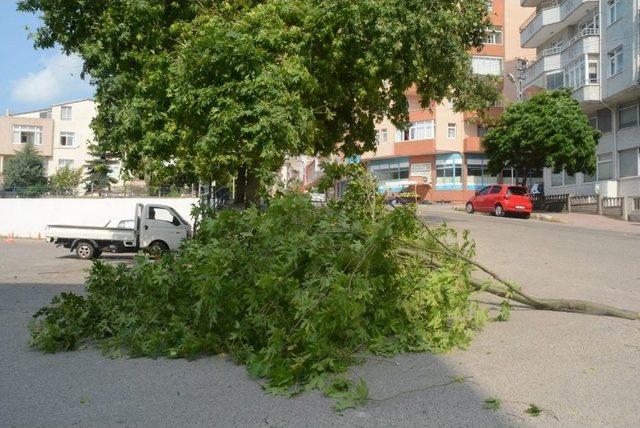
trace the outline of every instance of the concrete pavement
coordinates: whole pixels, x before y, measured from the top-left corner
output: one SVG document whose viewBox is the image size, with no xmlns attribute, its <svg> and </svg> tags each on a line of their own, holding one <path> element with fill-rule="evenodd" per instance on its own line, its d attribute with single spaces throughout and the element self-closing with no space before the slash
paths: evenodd
<svg viewBox="0 0 640 428">
<path fill-rule="evenodd" d="M 477 336 L 470 348 L 443 355 L 411 354 L 388 359 L 374 359 L 352 371 L 367 380 L 372 399 L 367 405 L 338 415 L 330 409 L 331 401 L 313 393 L 290 399 L 269 396 L 240 368 L 225 358 L 206 358 L 191 362 L 181 360 L 109 359 L 92 350 L 45 356 L 28 348 L 26 327 L 32 313 L 61 290 L 79 290 L 86 262 L 65 258 L 68 252 L 43 243 L 19 241 L 15 244 L 0 244 L 0 341 L 0 426 L 124 425 L 129 426 L 304 426 L 637 426 L 640 416 L 640 322 L 515 308 L 510 322 L 491 324 Z M 580 228 L 566 225 L 460 213 L 440 207 L 420 207 L 429 222 L 445 221 L 459 230 L 469 229 L 477 243 L 478 259 L 539 296 L 582 298 L 640 310 L 640 235 Z M 493 396 L 502 400 L 502 408 L 495 412 L 481 408 L 485 399 Z M 523 412 L 531 402 L 549 411 L 534 419 Z M 40 271 L 61 273 L 39 275 L 23 265 L 30 260 Z M 465 382 L 452 382 L 452 378 L 469 377 Z M 488 297 L 480 296 L 488 305 L 496 302 Z"/>
</svg>

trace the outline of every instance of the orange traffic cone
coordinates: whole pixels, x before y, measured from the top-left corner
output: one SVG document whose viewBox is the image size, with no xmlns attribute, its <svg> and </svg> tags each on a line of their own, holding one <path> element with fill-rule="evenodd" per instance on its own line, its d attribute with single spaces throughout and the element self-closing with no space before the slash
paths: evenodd
<svg viewBox="0 0 640 428">
<path fill-rule="evenodd" d="M 8 244 L 15 243 L 15 239 L 13 233 L 10 235 L 9 235 L 5 241 L 5 243 L 10 243 Z"/>
</svg>

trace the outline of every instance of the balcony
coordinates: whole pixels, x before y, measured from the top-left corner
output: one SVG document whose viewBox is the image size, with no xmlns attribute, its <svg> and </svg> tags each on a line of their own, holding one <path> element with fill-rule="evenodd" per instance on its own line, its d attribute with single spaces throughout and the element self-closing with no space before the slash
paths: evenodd
<svg viewBox="0 0 640 428">
<path fill-rule="evenodd" d="M 484 152 L 484 150 L 482 146 L 481 139 L 480 137 L 466 137 L 464 140 L 464 152 L 467 153 L 479 153 Z"/>
<path fill-rule="evenodd" d="M 500 116 L 504 112 L 504 107 L 491 107 L 482 113 L 486 116 L 496 118 Z M 480 113 L 476 111 L 472 111 L 468 112 L 465 111 L 463 114 L 463 119 L 468 122 L 472 122 L 479 121 L 481 117 Z"/>
<path fill-rule="evenodd" d="M 560 72 L 565 66 L 569 64 L 581 55 L 594 54 L 599 54 L 599 29 L 595 28 L 588 28 L 583 30 L 571 39 L 558 46 L 544 50 L 528 66 L 526 79 L 524 83 L 524 90 L 534 87 L 545 89 L 546 87 L 545 75 L 551 72 Z"/>
<path fill-rule="evenodd" d="M 595 107 L 601 107 L 600 102 L 600 88 L 599 84 L 595 83 L 588 83 L 578 88 L 573 91 L 572 96 L 581 104 L 583 108 L 587 107 L 591 104 L 595 104 Z"/>
<path fill-rule="evenodd" d="M 436 154 L 436 143 L 435 139 L 430 139 L 428 140 L 413 140 L 409 141 L 397 142 L 394 145 L 394 156 L 408 156 L 428 154 Z"/>
<path fill-rule="evenodd" d="M 548 0 L 540 4 L 537 9 L 520 28 L 521 36 L 521 46 L 525 48 L 533 48 L 539 46 L 547 40 L 551 36 L 567 26 L 576 24 L 585 14 L 590 9 L 598 6 L 598 0 Z"/>
</svg>

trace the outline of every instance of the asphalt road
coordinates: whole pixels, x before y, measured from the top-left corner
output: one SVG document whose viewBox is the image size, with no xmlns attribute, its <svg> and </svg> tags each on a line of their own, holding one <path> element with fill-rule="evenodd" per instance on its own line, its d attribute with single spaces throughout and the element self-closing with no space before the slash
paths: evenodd
<svg viewBox="0 0 640 428">
<path fill-rule="evenodd" d="M 491 323 L 478 335 L 470 348 L 443 355 L 403 355 L 390 360 L 377 358 L 353 370 L 353 376 L 366 379 L 372 400 L 365 406 L 339 414 L 331 410 L 331 401 L 314 392 L 291 399 L 268 396 L 245 371 L 223 356 L 190 361 L 178 360 L 110 359 L 93 350 L 45 356 L 28 348 L 27 326 L 32 313 L 59 291 L 82 291 L 82 278 L 89 263 L 69 258 L 66 251 L 41 242 L 21 241 L 14 244 L 0 243 L 0 426 L 305 426 L 605 426 L 637 426 L 640 420 L 640 322 L 515 308 L 509 323 Z M 423 213 L 430 222 L 446 221 L 459 230 L 469 229 L 478 246 L 478 259 L 540 296 L 583 298 L 640 310 L 640 235 L 591 230 L 540 222 L 467 215 L 439 207 L 423 207 Z M 498 411 L 483 410 L 483 401 L 490 397 L 498 397 L 503 403 Z M 535 419 L 523 413 L 531 402 L 548 411 Z M 452 382 L 453 377 L 469 377 L 465 382 Z"/>
</svg>

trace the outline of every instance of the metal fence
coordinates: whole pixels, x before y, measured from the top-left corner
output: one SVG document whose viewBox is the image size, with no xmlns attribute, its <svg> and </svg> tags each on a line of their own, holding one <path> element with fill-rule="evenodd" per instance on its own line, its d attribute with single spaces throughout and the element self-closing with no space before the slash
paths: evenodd
<svg viewBox="0 0 640 428">
<path fill-rule="evenodd" d="M 534 211 L 540 211 L 559 212 L 566 211 L 568 206 L 569 195 L 544 195 L 536 194 L 531 196 Z"/>
</svg>

